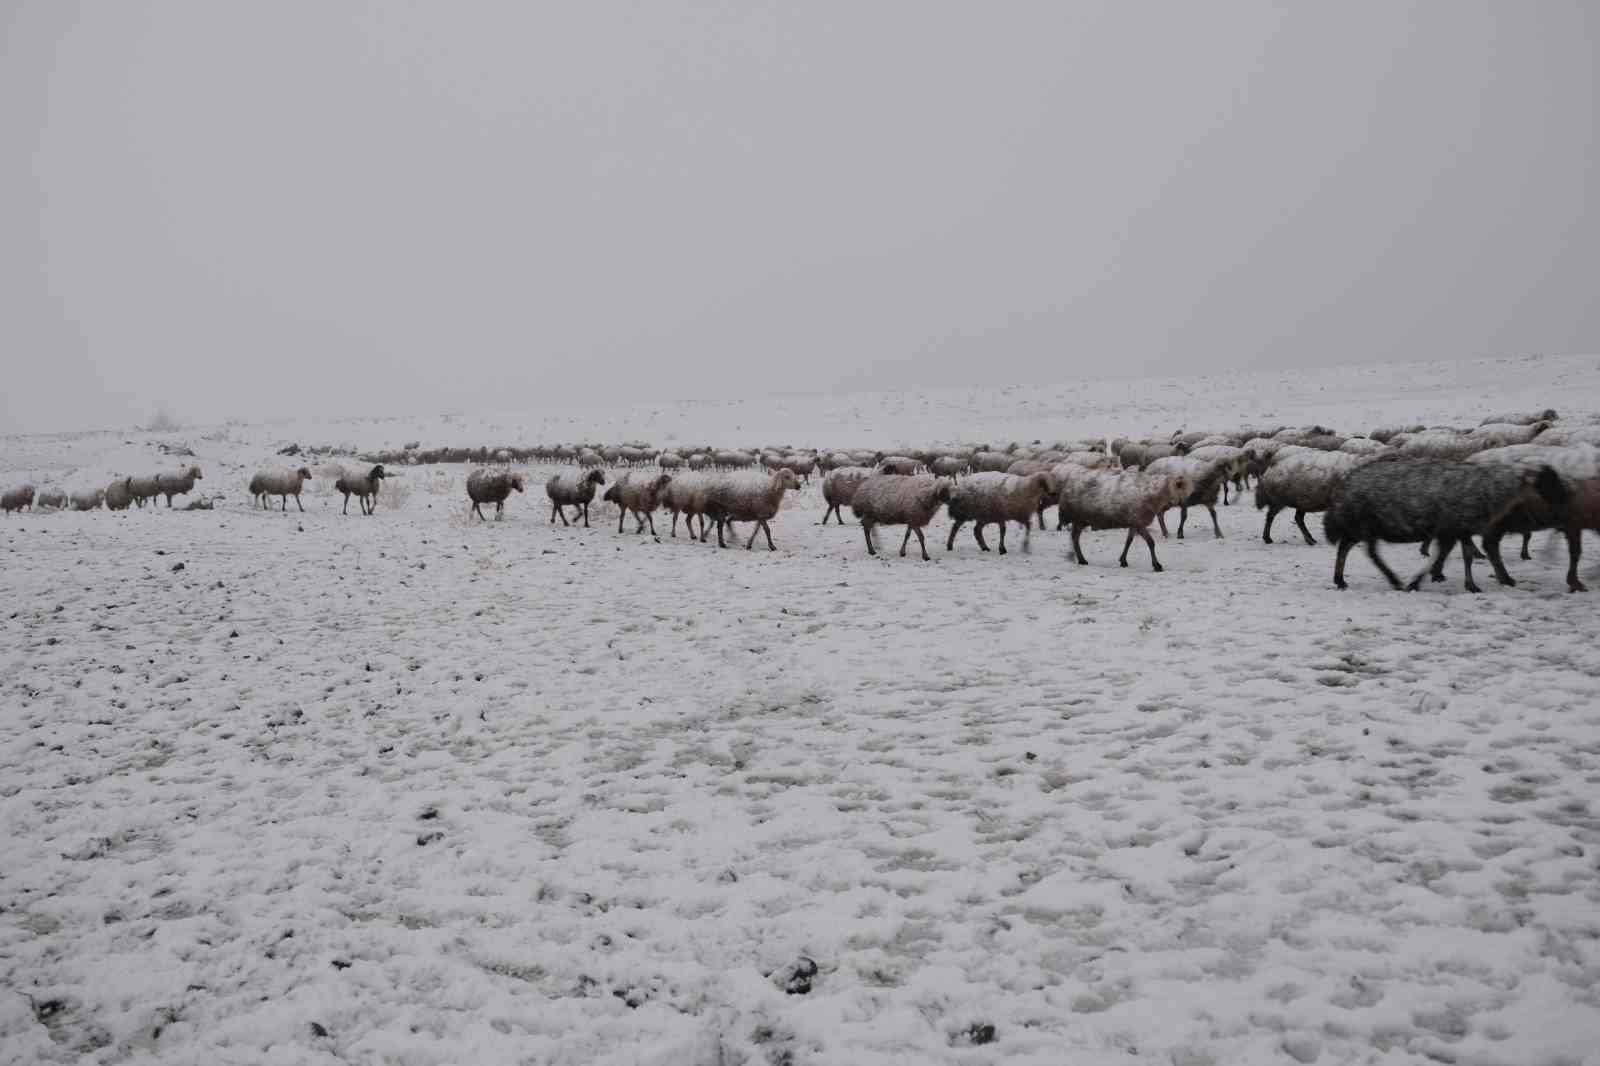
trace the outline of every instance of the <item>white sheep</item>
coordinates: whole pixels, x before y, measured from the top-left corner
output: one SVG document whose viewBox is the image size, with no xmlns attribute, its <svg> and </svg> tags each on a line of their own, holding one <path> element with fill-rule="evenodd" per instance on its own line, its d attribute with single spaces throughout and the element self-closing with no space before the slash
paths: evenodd
<svg viewBox="0 0 1600 1066">
<path fill-rule="evenodd" d="M 168 507 L 171 508 L 173 497 L 177 495 L 184 495 L 192 491 L 197 480 L 204 479 L 199 465 L 192 465 L 177 473 L 164 473 L 157 475 L 156 480 L 159 494 L 164 496 Z"/>
<path fill-rule="evenodd" d="M 589 528 L 589 507 L 595 495 L 596 486 L 605 484 L 605 474 L 597 469 L 591 469 L 583 473 L 563 473 L 550 477 L 546 483 L 546 491 L 552 507 L 550 521 L 553 525 L 558 514 L 564 526 L 569 525 L 565 511 L 565 506 L 573 506 L 582 517 L 585 527 Z"/>
<path fill-rule="evenodd" d="M 151 475 L 141 477 L 136 475 L 127 482 L 132 502 L 142 509 L 147 501 L 151 500 L 160 494 L 160 475 Z"/>
<path fill-rule="evenodd" d="M 26 509 L 31 510 L 35 500 L 35 487 L 30 484 L 25 484 L 0 495 L 0 512 L 9 513 Z"/>
<path fill-rule="evenodd" d="M 713 479 L 706 474 L 691 472 L 673 476 L 661 495 L 660 505 L 672 515 L 671 536 L 675 538 L 679 515 L 684 516 L 685 524 L 691 538 L 697 537 L 694 522 L 697 517 L 700 521 L 702 534 L 706 529 L 705 512 Z"/>
<path fill-rule="evenodd" d="M 108 510 L 115 511 L 126 510 L 134 500 L 132 486 L 136 478 L 126 477 L 109 483 L 103 491 L 105 505 Z"/>
<path fill-rule="evenodd" d="M 842 525 L 842 507 L 850 505 L 857 488 L 867 479 L 875 475 L 875 471 L 869 467 L 845 465 L 831 470 L 823 479 L 822 494 L 827 507 L 821 524 L 826 525 L 831 514 Z"/>
<path fill-rule="evenodd" d="M 799 478 L 789 469 L 780 469 L 768 475 L 749 473 L 721 477 L 714 480 L 708 493 L 705 514 L 716 523 L 719 547 L 725 547 L 724 528 L 732 535 L 734 522 L 743 521 L 756 523 L 745 548 L 752 549 L 756 535 L 764 531 L 771 551 L 775 550 L 769 522 L 778 513 L 784 493 L 801 488 Z M 705 538 L 704 522 L 702 522 L 702 542 Z"/>
<path fill-rule="evenodd" d="M 1024 525 L 1024 552 L 1028 549 L 1035 513 L 1041 513 L 1046 501 L 1058 492 L 1058 483 L 1053 473 L 1041 471 L 1023 474 L 985 472 L 972 475 L 957 483 L 947 505 L 951 526 L 947 541 L 947 551 L 953 550 L 955 540 L 961 526 L 969 521 L 974 523 L 974 537 L 982 551 L 989 551 L 982 534 L 984 526 L 997 522 L 1000 528 L 999 554 L 1007 554 L 1005 541 L 1007 526 L 1011 521 Z"/>
<path fill-rule="evenodd" d="M 1223 536 L 1216 514 L 1215 507 L 1220 490 L 1225 487 L 1228 474 L 1231 469 L 1231 461 L 1228 457 L 1205 460 L 1186 455 L 1166 457 L 1152 461 L 1144 468 L 1146 473 L 1187 478 L 1191 487 L 1189 493 L 1179 501 L 1180 519 L 1176 536 L 1183 540 L 1188 508 L 1196 506 L 1204 506 L 1212 519 L 1215 535 L 1219 540 Z M 1166 531 L 1163 513 L 1157 516 L 1165 537 Z"/>
<path fill-rule="evenodd" d="M 1126 529 L 1128 533 L 1119 561 L 1121 566 L 1128 567 L 1127 555 L 1136 534 L 1148 545 L 1153 571 L 1162 571 L 1148 527 L 1161 513 L 1190 496 L 1193 487 L 1185 474 L 1167 475 L 1128 471 L 1116 473 L 1081 468 L 1075 471 L 1063 463 L 1066 473 L 1057 499 L 1061 523 L 1071 526 L 1072 547 L 1076 561 L 1081 565 L 1088 565 L 1081 547 L 1081 533 L 1086 529 Z"/>
<path fill-rule="evenodd" d="M 642 533 L 648 520 L 651 536 L 656 536 L 653 521 L 653 513 L 660 504 L 662 495 L 673 479 L 670 475 L 660 474 L 652 477 L 641 472 L 630 472 L 622 475 L 608 490 L 604 498 L 620 507 L 618 533 L 623 532 L 624 520 L 631 511 L 636 521 L 636 533 Z"/>
<path fill-rule="evenodd" d="M 309 468 L 302 467 L 292 471 L 285 468 L 275 468 L 257 472 L 250 480 L 248 487 L 254 502 L 263 509 L 269 509 L 268 496 L 279 495 L 282 499 L 282 510 L 286 511 L 287 497 L 292 495 L 296 498 L 299 511 L 304 512 L 301 494 L 304 482 L 313 478 Z"/>
<path fill-rule="evenodd" d="M 862 525 L 869 555 L 877 555 L 874 532 L 877 525 L 905 525 L 907 529 L 900 552 L 901 558 L 906 555 L 910 537 L 915 533 L 921 547 L 923 560 L 929 561 L 923 530 L 942 505 L 948 503 L 955 489 L 951 481 L 933 476 L 912 476 L 888 474 L 876 474 L 859 484 L 851 502 L 852 510 Z"/>
<path fill-rule="evenodd" d="M 971 471 L 971 461 L 964 456 L 942 455 L 933 458 L 929 463 L 929 469 L 935 476 L 956 478 L 966 474 Z"/>
<path fill-rule="evenodd" d="M 35 507 L 40 509 L 61 510 L 67 506 L 67 494 L 60 490 L 45 490 L 37 495 L 35 502 Z"/>
<path fill-rule="evenodd" d="M 878 473 L 906 476 L 914 475 L 921 468 L 922 464 L 914 458 L 901 455 L 894 455 L 883 458 L 877 465 Z"/>
<path fill-rule="evenodd" d="M 497 519 L 503 517 L 505 502 L 513 491 L 520 493 L 525 492 L 526 480 L 523 474 L 500 470 L 476 469 L 467 477 L 466 490 L 472 505 L 470 510 L 482 520 L 487 520 L 480 509 L 483 503 L 495 503 Z"/>
<path fill-rule="evenodd" d="M 1480 425 L 1486 426 L 1496 424 L 1530 425 L 1540 422 L 1555 422 L 1559 417 L 1555 409 L 1546 409 L 1539 412 L 1517 412 L 1492 414 L 1482 419 Z"/>
<path fill-rule="evenodd" d="M 1271 464 L 1259 478 L 1256 490 L 1256 508 L 1267 510 L 1262 538 L 1265 543 L 1272 543 L 1271 530 L 1276 514 L 1290 507 L 1295 510 L 1295 521 L 1308 545 L 1317 544 L 1305 523 L 1305 514 L 1327 511 L 1347 473 L 1370 459 L 1363 456 L 1341 451 L 1327 452 L 1290 446 L 1279 450 Z"/>
<path fill-rule="evenodd" d="M 375 511 L 375 503 L 382 481 L 388 476 L 380 463 L 373 466 L 365 475 L 344 470 L 335 482 L 335 490 L 341 492 L 344 498 L 344 504 L 341 514 L 347 514 L 349 498 L 353 495 L 357 497 L 362 514 L 371 516 Z"/>
<path fill-rule="evenodd" d="M 106 494 L 105 489 L 98 489 L 93 492 L 85 493 L 76 493 L 71 496 L 70 503 L 71 509 L 75 511 L 90 511 L 98 509 L 105 502 Z"/>
</svg>

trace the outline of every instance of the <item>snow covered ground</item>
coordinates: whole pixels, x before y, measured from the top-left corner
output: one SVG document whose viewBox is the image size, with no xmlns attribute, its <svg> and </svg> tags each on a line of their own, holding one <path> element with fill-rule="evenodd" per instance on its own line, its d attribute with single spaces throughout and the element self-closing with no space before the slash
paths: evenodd
<svg viewBox="0 0 1600 1066">
<path fill-rule="evenodd" d="M 1565 550 L 1538 536 L 1518 588 L 1463 594 L 1457 561 L 1446 583 L 1399 595 L 1357 554 L 1348 593 L 1331 589 L 1332 551 L 1283 534 L 1269 547 L 1249 503 L 1222 510 L 1223 541 L 1195 521 L 1186 540 L 1157 541 L 1166 573 L 1116 565 L 1120 534 L 1086 535 L 1087 568 L 1070 563 L 1064 534 L 1035 534 L 1031 554 L 981 555 L 967 534 L 946 554 L 942 517 L 929 531 L 935 562 L 865 555 L 858 527 L 823 526 L 816 484 L 774 521 L 775 554 L 616 533 L 614 511 L 596 506 L 593 529 L 552 527 L 538 486 L 490 524 L 465 519 L 464 467 L 404 469 L 370 518 L 347 516 L 320 479 L 301 513 L 251 512 L 242 484 L 284 442 L 396 445 L 623 438 L 864 445 L 1314 421 L 1360 430 L 1380 422 L 1459 420 L 1518 406 L 1600 411 L 1596 360 L 1544 359 L 1155 381 L 428 419 L 213 427 L 179 434 L 91 433 L 0 440 L 0 484 L 102 485 L 112 472 L 170 467 L 155 440 L 192 444 L 217 510 L 10 516 L 0 526 L 0 1060 L 7 1062 L 857 1064 L 892 1063 L 1444 1063 L 1546 1066 L 1600 1062 L 1600 625 L 1596 598 L 1565 593 Z"/>
</svg>

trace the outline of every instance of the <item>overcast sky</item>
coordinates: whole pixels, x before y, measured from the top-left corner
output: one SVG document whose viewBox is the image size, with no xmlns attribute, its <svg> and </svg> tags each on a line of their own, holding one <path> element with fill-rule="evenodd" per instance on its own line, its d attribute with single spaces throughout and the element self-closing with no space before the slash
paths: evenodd
<svg viewBox="0 0 1600 1066">
<path fill-rule="evenodd" d="M 1600 174 L 1595 173 L 1600 5 L 1582 2 L 1126 3 L 609 3 L 7 2 L 0 6 L 0 351 L 0 430 L 56 430 L 141 423 L 162 407 L 183 421 L 526 408 L 577 397 L 586 402 L 1010 382 L 1485 355 L 1600 351 Z"/>
</svg>

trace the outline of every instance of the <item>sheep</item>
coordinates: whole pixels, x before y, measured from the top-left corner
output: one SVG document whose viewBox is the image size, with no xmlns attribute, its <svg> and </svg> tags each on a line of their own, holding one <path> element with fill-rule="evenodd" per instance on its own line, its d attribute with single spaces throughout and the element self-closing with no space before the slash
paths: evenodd
<svg viewBox="0 0 1600 1066">
<path fill-rule="evenodd" d="M 971 456 L 970 465 L 972 472 L 1005 472 L 1016 459 L 1008 452 L 985 450 L 980 450 Z"/>
<path fill-rule="evenodd" d="M 1551 446 L 1567 446 L 1584 444 L 1600 446 L 1600 424 L 1587 424 L 1589 425 L 1557 426 L 1540 435 L 1539 444 Z"/>
<path fill-rule="evenodd" d="M 852 510 L 862 525 L 869 555 L 877 555 L 874 532 L 877 525 L 904 525 L 908 528 L 899 554 L 905 558 L 911 535 L 915 533 L 921 547 L 923 561 L 929 561 L 923 529 L 937 512 L 940 506 L 948 503 L 954 494 L 955 485 L 947 479 L 930 476 L 911 476 L 891 474 L 874 474 L 859 485 L 851 501 Z"/>
<path fill-rule="evenodd" d="M 25 484 L 0 495 L 0 510 L 7 514 L 25 509 L 32 510 L 36 495 L 34 486 L 30 484 Z"/>
<path fill-rule="evenodd" d="M 1382 454 L 1386 452 L 1387 448 L 1385 444 L 1372 438 L 1366 437 L 1352 437 L 1345 440 L 1339 450 L 1344 453 L 1365 456 Z"/>
<path fill-rule="evenodd" d="M 636 533 L 642 533 L 648 520 L 651 536 L 657 536 L 653 523 L 653 513 L 660 504 L 662 494 L 672 481 L 671 475 L 661 474 L 652 477 L 631 472 L 623 474 L 606 493 L 605 499 L 618 505 L 620 511 L 619 515 L 618 534 L 622 533 L 625 518 L 631 511 L 636 519 Z"/>
<path fill-rule="evenodd" d="M 1480 426 L 1486 426 L 1496 424 L 1529 425 L 1540 422 L 1555 422 L 1559 417 L 1555 409 L 1546 409 L 1540 412 L 1521 412 L 1492 414 L 1482 419 Z"/>
<path fill-rule="evenodd" d="M 1075 471 L 1063 463 L 1064 476 L 1058 499 L 1060 522 L 1071 526 L 1072 546 L 1076 561 L 1081 565 L 1087 565 L 1081 546 L 1081 533 L 1086 529 L 1126 529 L 1128 533 L 1119 562 L 1122 567 L 1128 567 L 1127 554 L 1136 535 L 1142 537 L 1149 549 L 1153 571 L 1162 572 L 1148 528 L 1158 515 L 1191 495 L 1193 487 L 1186 474 L 1165 475 L 1130 471 L 1114 473 L 1083 468 Z"/>
<path fill-rule="evenodd" d="M 660 503 L 672 516 L 671 536 L 676 537 L 676 528 L 680 514 L 685 516 L 685 523 L 691 538 L 697 537 L 693 522 L 698 517 L 701 523 L 701 531 L 704 532 L 706 525 L 704 514 L 707 504 L 712 480 L 707 474 L 691 473 L 672 476 L 661 495 Z"/>
<path fill-rule="evenodd" d="M 248 487 L 254 502 L 264 509 L 269 509 L 268 496 L 279 495 L 282 500 L 282 510 L 286 511 L 287 496 L 292 495 L 296 498 L 299 511 L 304 512 L 301 493 L 305 481 L 310 480 L 313 476 L 308 468 L 302 467 L 294 471 L 280 468 L 259 471 L 251 478 Z"/>
<path fill-rule="evenodd" d="M 724 528 L 733 533 L 732 524 L 739 521 L 754 522 L 755 526 L 746 545 L 747 550 L 751 550 L 757 535 L 764 531 L 771 551 L 775 549 L 769 523 L 779 510 L 784 493 L 801 488 L 799 479 L 792 470 L 780 469 L 770 474 L 746 474 L 718 478 L 711 485 L 708 493 L 705 513 L 716 523 L 719 547 L 727 547 L 724 538 Z M 702 543 L 707 535 L 702 520 Z"/>
<path fill-rule="evenodd" d="M 1178 539 L 1183 539 L 1188 509 L 1193 506 L 1204 506 L 1213 520 L 1214 534 L 1220 540 L 1223 536 L 1217 517 L 1215 507 L 1220 489 L 1224 484 L 1230 468 L 1229 459 L 1198 460 L 1185 456 L 1170 456 L 1152 461 L 1145 468 L 1146 473 L 1170 476 L 1182 476 L 1188 479 L 1192 490 L 1179 502 L 1180 520 L 1176 535 Z M 1165 536 L 1164 514 L 1159 514 L 1158 518 Z"/>
<path fill-rule="evenodd" d="M 1499 550 L 1499 542 L 1505 532 L 1520 532 L 1523 537 L 1521 557 L 1528 560 L 1528 541 L 1535 530 L 1556 527 L 1564 532 L 1569 547 L 1569 566 L 1566 578 L 1570 593 L 1588 591 L 1578 575 L 1583 530 L 1600 530 L 1600 449 L 1587 445 L 1559 447 L 1531 444 L 1485 451 L 1471 456 L 1468 463 L 1506 465 L 1525 470 L 1548 466 L 1560 476 L 1568 492 L 1564 512 L 1541 503 L 1520 506 L 1483 537 L 1484 548 L 1499 581 L 1510 586 L 1516 583 L 1505 573 Z"/>
<path fill-rule="evenodd" d="M 1220 461 L 1225 465 L 1221 485 L 1224 505 L 1230 505 L 1228 489 L 1230 483 L 1242 487 L 1242 480 L 1248 464 L 1249 454 L 1242 448 L 1234 445 L 1218 443 L 1196 445 L 1188 454 L 1187 458 L 1204 461 Z"/>
<path fill-rule="evenodd" d="M 877 464 L 878 472 L 884 474 L 907 476 L 915 475 L 922 465 L 916 459 L 899 455 L 895 455 L 884 458 Z"/>
<path fill-rule="evenodd" d="M 1472 578 L 1472 563 L 1476 553 L 1469 539 L 1475 534 L 1488 535 L 1517 508 L 1547 506 L 1560 512 L 1569 496 L 1563 480 L 1547 465 L 1535 471 L 1504 465 L 1386 457 L 1350 470 L 1324 517 L 1325 537 L 1338 545 L 1333 577 L 1336 588 L 1345 589 L 1344 568 L 1349 551 L 1359 541 L 1393 588 L 1415 590 L 1429 571 L 1442 578 L 1441 564 L 1457 542 L 1461 542 L 1467 592 L 1482 592 Z M 1438 545 L 1435 561 L 1404 585 L 1381 558 L 1376 547 L 1380 540 L 1402 543 L 1435 540 Z M 1495 577 L 1508 581 L 1500 567 Z"/>
<path fill-rule="evenodd" d="M 503 517 L 504 505 L 513 490 L 519 493 L 525 492 L 526 480 L 524 474 L 484 469 L 476 469 L 467 477 L 466 490 L 472 505 L 470 510 L 482 520 L 486 520 L 481 510 L 481 503 L 493 503 L 496 507 L 497 519 Z"/>
<path fill-rule="evenodd" d="M 98 489 L 93 492 L 81 493 L 75 493 L 70 498 L 70 508 L 75 511 L 90 511 L 98 509 L 104 502 L 106 498 L 106 489 Z"/>
<path fill-rule="evenodd" d="M 1343 452 L 1322 452 L 1306 449 L 1281 449 L 1272 463 L 1259 478 L 1256 490 L 1256 507 L 1267 511 L 1262 537 L 1265 543 L 1272 544 L 1271 529 L 1276 516 L 1282 509 L 1295 508 L 1294 520 L 1309 546 L 1317 543 L 1305 522 L 1305 514 L 1327 510 L 1343 478 L 1364 461 L 1363 457 Z"/>
<path fill-rule="evenodd" d="M 1526 443 L 1523 439 L 1512 440 L 1495 431 L 1481 432 L 1477 430 L 1465 433 L 1447 429 L 1433 429 L 1400 436 L 1391 441 L 1401 457 L 1460 462 L 1475 453 L 1516 443 Z"/>
<path fill-rule="evenodd" d="M 555 475 L 548 479 L 545 488 L 552 507 L 550 521 L 553 525 L 558 514 L 564 526 L 569 525 L 565 512 L 565 506 L 574 506 L 583 519 L 585 528 L 589 528 L 589 506 L 594 497 L 596 486 L 606 484 L 605 474 L 596 468 L 580 475 L 567 473 Z"/>
<path fill-rule="evenodd" d="M 935 476 L 957 478 L 971 472 L 971 462 L 967 458 L 959 456 L 944 455 L 933 458 L 928 465 L 930 470 Z"/>
<path fill-rule="evenodd" d="M 662 451 L 657 457 L 657 465 L 664 470 L 676 470 L 682 468 L 685 464 L 684 457 L 672 451 Z"/>
<path fill-rule="evenodd" d="M 133 500 L 133 483 L 136 479 L 128 477 L 110 483 L 103 489 L 106 509 L 113 511 L 127 510 Z"/>
<path fill-rule="evenodd" d="M 1000 528 L 999 554 L 1006 554 L 1005 536 L 1009 522 L 1018 522 L 1024 526 L 1024 552 L 1028 549 L 1035 512 L 1041 513 L 1047 500 L 1058 492 L 1058 484 L 1053 474 L 1044 471 L 1021 475 L 986 472 L 972 475 L 957 484 L 947 504 L 951 525 L 947 541 L 947 551 L 953 550 L 956 537 L 962 525 L 969 521 L 974 523 L 973 534 L 981 550 L 989 551 L 982 534 L 985 525 L 997 522 Z"/>
<path fill-rule="evenodd" d="M 1168 443 L 1150 444 L 1131 442 L 1122 447 L 1119 453 L 1119 458 L 1123 467 L 1130 469 L 1140 469 L 1157 459 L 1186 454 L 1189 449 L 1187 443 L 1172 444 Z"/>
<path fill-rule="evenodd" d="M 143 477 L 135 476 L 129 480 L 128 486 L 132 502 L 142 509 L 147 501 L 156 497 L 160 492 L 159 475 L 154 475 Z"/>
<path fill-rule="evenodd" d="M 59 490 L 47 490 L 38 494 L 35 501 L 35 506 L 40 509 L 59 510 L 64 509 L 67 505 L 67 495 Z"/>
<path fill-rule="evenodd" d="M 1491 435 L 1504 441 L 1506 446 L 1531 443 L 1539 436 L 1552 427 L 1552 422 L 1542 420 L 1527 424 L 1513 423 L 1484 423 L 1471 432 L 1477 435 Z"/>
<path fill-rule="evenodd" d="M 353 495 L 357 496 L 362 514 L 371 516 L 375 511 L 375 503 L 382 481 L 388 476 L 381 464 L 373 466 L 365 475 L 344 471 L 335 482 L 335 489 L 344 495 L 344 504 L 341 514 L 347 514 L 349 498 Z"/>
<path fill-rule="evenodd" d="M 192 465 L 184 470 L 174 474 L 165 472 L 156 476 L 159 494 L 164 496 L 170 510 L 174 495 L 184 495 L 193 490 L 195 482 L 204 478 L 199 465 Z"/>
<path fill-rule="evenodd" d="M 842 507 L 850 504 L 860 484 L 876 474 L 872 468 L 861 466 L 842 466 L 831 470 L 823 480 L 822 491 L 824 500 L 827 505 L 822 524 L 826 525 L 830 514 L 842 525 Z"/>
</svg>

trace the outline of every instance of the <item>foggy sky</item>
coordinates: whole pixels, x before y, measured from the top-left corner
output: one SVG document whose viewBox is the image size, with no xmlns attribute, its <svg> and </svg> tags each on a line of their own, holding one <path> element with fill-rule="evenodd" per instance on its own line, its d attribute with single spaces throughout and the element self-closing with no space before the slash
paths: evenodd
<svg viewBox="0 0 1600 1066">
<path fill-rule="evenodd" d="M 1597 7 L 1583 2 L 1123 3 L 534 3 L 10 3 L 0 6 L 0 352 L 0 432 L 134 425 L 163 407 L 184 421 L 336 414 L 361 416 L 673 398 L 1010 382 L 1600 349 L 1600 215 L 1595 200 Z"/>
</svg>

